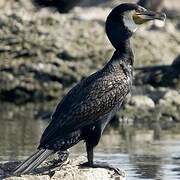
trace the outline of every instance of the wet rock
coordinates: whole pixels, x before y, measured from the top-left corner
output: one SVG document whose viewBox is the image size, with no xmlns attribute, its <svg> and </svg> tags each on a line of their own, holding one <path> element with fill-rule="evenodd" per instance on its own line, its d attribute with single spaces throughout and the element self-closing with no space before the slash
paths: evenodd
<svg viewBox="0 0 180 180">
<path fill-rule="evenodd" d="M 59 179 L 59 180 L 63 179 L 64 180 L 85 180 L 83 179 L 91 180 L 95 180 L 93 179 L 99 180 L 103 179 L 104 180 L 117 179 L 121 180 L 125 180 L 126 178 L 125 172 L 123 171 L 122 170 L 122 175 L 118 175 L 115 173 L 113 171 L 101 168 L 82 168 L 78 165 L 83 162 L 87 159 L 84 157 L 79 157 L 78 159 L 74 160 L 72 160 L 68 163 L 60 168 L 51 169 L 51 171 L 45 171 L 44 173 L 42 167 L 40 167 L 43 173 L 38 174 L 36 173 L 32 175 L 22 175 L 19 177 L 14 176 L 10 175 L 11 170 L 14 169 L 15 165 L 18 163 L 14 162 L 1 165 L 4 170 L 5 168 L 5 173 L 6 173 L 8 168 L 8 171 L 9 177 L 5 177 L 4 179 L 9 180 L 39 180 L 43 179 L 48 180 L 52 179 L 55 180 Z"/>
<path fill-rule="evenodd" d="M 140 107 L 147 108 L 154 108 L 155 106 L 155 104 L 152 99 L 146 96 L 138 95 L 134 96 L 132 96 L 130 103 L 132 105 L 136 107 L 137 108 L 142 108 Z"/>
</svg>

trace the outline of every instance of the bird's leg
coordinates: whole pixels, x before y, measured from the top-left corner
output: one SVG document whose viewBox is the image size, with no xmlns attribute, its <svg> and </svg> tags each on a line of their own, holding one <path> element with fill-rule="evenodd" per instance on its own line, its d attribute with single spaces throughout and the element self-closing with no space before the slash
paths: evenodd
<svg viewBox="0 0 180 180">
<path fill-rule="evenodd" d="M 99 162 L 94 162 L 93 159 L 93 147 L 88 145 L 86 145 L 87 153 L 88 162 L 86 162 L 80 165 L 83 167 L 87 167 L 98 168 L 105 168 L 111 170 L 112 170 L 117 174 L 123 176 L 125 176 L 124 172 L 118 168 L 108 164 L 109 163 Z"/>
<path fill-rule="evenodd" d="M 93 154 L 93 147 L 91 146 L 87 143 L 86 144 L 87 156 L 88 162 L 86 162 L 82 164 L 81 165 L 81 166 L 86 167 L 92 167 L 93 163 L 93 159 L 94 155 Z"/>
<path fill-rule="evenodd" d="M 93 165 L 93 157 L 94 159 L 93 147 L 88 145 L 86 146 L 87 150 L 87 155 L 88 163 L 89 165 Z"/>
</svg>

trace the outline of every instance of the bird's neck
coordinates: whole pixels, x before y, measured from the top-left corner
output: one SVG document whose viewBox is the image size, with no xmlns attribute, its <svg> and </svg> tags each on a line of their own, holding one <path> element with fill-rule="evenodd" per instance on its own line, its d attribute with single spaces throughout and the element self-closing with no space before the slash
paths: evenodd
<svg viewBox="0 0 180 180">
<path fill-rule="evenodd" d="M 123 43 L 125 44 L 121 44 L 122 46 L 114 51 L 114 52 L 111 59 L 110 60 L 105 66 L 104 69 L 107 70 L 108 68 L 108 72 L 112 73 L 113 71 L 115 76 L 117 73 L 118 75 L 119 70 L 122 69 L 122 66 L 127 70 L 129 75 L 132 75 L 133 65 L 134 61 L 134 57 L 133 52 L 131 48 L 129 40 L 125 42 Z"/>
<path fill-rule="evenodd" d="M 134 60 L 134 55 L 131 47 L 130 40 L 128 39 L 126 40 L 121 42 L 117 48 L 116 46 L 116 49 L 110 61 L 111 64 L 119 64 L 117 63 L 121 64 L 122 62 L 126 64 L 126 65 L 130 65 L 133 66 Z"/>
<path fill-rule="evenodd" d="M 133 32 L 131 31 L 124 25 L 123 16 L 118 16 L 118 19 L 117 16 L 113 16 L 109 15 L 106 21 L 106 33 L 111 43 L 115 49 L 115 51 L 110 61 L 108 62 L 106 67 L 111 68 L 118 69 L 118 66 L 122 64 L 122 63 L 128 66 L 133 66 L 134 56 L 133 57 L 133 52 L 131 46 L 130 39 L 133 34 Z"/>
<path fill-rule="evenodd" d="M 131 46 L 130 39 L 125 39 L 127 40 L 123 40 L 119 41 L 118 46 L 115 47 L 115 52 L 117 52 L 119 56 L 120 55 L 127 54 L 131 53 L 132 49 Z"/>
</svg>

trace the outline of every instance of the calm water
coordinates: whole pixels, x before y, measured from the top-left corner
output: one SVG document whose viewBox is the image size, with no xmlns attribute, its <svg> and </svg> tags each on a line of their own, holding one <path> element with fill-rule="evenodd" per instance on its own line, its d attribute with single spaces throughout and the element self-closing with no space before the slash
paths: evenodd
<svg viewBox="0 0 180 180">
<path fill-rule="evenodd" d="M 127 172 L 128 179 L 133 180 L 141 179 L 169 180 L 175 180 L 180 179 L 180 132 L 178 133 L 179 128 L 178 126 L 172 130 L 159 131 L 157 135 L 157 131 L 146 129 L 141 130 L 133 127 L 133 125 L 129 125 L 121 125 L 118 130 L 113 130 L 112 128 L 108 128 L 95 151 L 95 158 L 100 161 L 106 161 L 119 167 Z M 0 108 L 0 161 L 23 159 L 30 155 L 35 150 L 42 132 L 49 122 L 43 118 L 47 117 L 53 109 L 55 102 L 47 103 L 48 102 L 40 104 L 28 104 L 21 106 L 17 106 L 9 103 L 1 103 Z M 81 143 L 71 149 L 72 156 L 85 155 L 84 143 Z"/>
</svg>

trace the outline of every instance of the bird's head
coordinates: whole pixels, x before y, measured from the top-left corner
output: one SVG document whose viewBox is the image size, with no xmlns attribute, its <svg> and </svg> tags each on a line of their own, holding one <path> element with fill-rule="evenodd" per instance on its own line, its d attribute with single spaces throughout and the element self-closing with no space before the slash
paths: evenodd
<svg viewBox="0 0 180 180">
<path fill-rule="evenodd" d="M 106 22 L 106 32 L 108 37 L 112 44 L 115 48 L 118 46 L 118 43 L 121 43 L 131 37 L 131 36 L 137 29 L 140 25 L 152 20 L 159 19 L 157 20 L 165 21 L 166 15 L 163 13 L 150 11 L 136 4 L 127 3 L 123 3 L 113 9 L 108 16 Z"/>
</svg>

